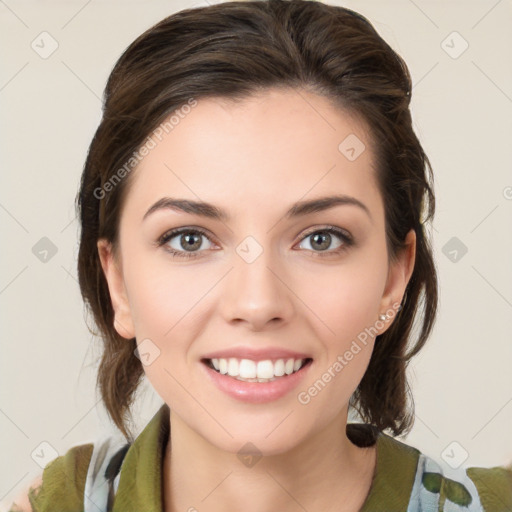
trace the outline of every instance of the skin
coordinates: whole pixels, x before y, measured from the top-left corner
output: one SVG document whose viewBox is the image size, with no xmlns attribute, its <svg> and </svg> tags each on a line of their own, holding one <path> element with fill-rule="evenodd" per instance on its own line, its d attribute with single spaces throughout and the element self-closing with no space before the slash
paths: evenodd
<svg viewBox="0 0 512 512">
<path fill-rule="evenodd" d="M 42 485 L 42 473 L 34 479 L 28 487 L 26 487 L 12 503 L 9 508 L 9 512 L 32 512 L 32 506 L 29 499 L 29 493 L 30 489 L 36 490 L 36 495 Z"/>
<path fill-rule="evenodd" d="M 119 250 L 115 254 L 106 240 L 99 240 L 98 248 L 115 312 L 115 328 L 124 338 L 150 339 L 161 353 L 144 371 L 155 390 L 171 408 L 170 437 L 163 470 L 164 508 L 167 512 L 184 511 L 194 507 L 202 511 L 244 510 L 249 511 L 358 511 L 368 494 L 376 464 L 375 447 L 358 448 L 345 435 L 349 399 L 365 373 L 374 345 L 374 337 L 306 406 L 297 401 L 297 392 L 306 390 L 349 348 L 356 336 L 402 300 L 415 260 L 415 232 L 408 233 L 406 247 L 394 264 L 389 263 L 386 245 L 383 199 L 377 188 L 371 139 L 364 123 L 310 91 L 270 90 L 236 104 L 221 98 L 202 99 L 137 166 L 121 213 Z M 205 353 L 240 345 L 283 348 L 309 353 L 314 361 L 299 387 L 276 401 L 252 405 L 227 396 L 206 379 L 200 359 Z M 232 219 L 222 222 L 172 210 L 160 210 L 141 221 L 149 206 L 164 196 L 206 201 L 227 210 Z M 208 232 L 194 258 L 175 258 L 154 243 L 171 228 L 200 227 Z M 343 205 L 288 221 L 283 215 L 294 202 L 327 196 L 335 193 L 351 195 L 366 205 L 372 217 L 354 205 Z M 356 243 L 337 255 L 334 251 L 344 242 L 334 234 L 326 252 L 318 249 L 311 234 L 330 224 L 350 232 Z M 367 148 L 352 162 L 337 147 L 349 134 L 355 134 Z M 254 238 L 264 251 L 250 264 L 235 251 L 248 235 Z M 263 456 L 253 467 L 244 466 L 236 454 L 245 443 L 252 442 Z M 166 244 L 186 253 L 178 235 Z M 390 319 L 377 333 L 383 333 L 393 323 Z"/>
</svg>

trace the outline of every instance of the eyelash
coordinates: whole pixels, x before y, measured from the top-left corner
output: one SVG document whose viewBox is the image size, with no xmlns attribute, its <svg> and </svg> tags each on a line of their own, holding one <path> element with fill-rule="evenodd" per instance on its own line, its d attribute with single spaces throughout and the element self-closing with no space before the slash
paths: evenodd
<svg viewBox="0 0 512 512">
<path fill-rule="evenodd" d="M 323 228 L 318 228 L 304 235 L 304 236 L 299 243 L 300 243 L 310 236 L 319 233 L 326 233 L 333 234 L 341 239 L 343 243 L 339 248 L 329 251 L 309 251 L 316 257 L 326 257 L 343 253 L 355 244 L 353 238 L 343 230 L 334 226 L 327 226 Z M 206 232 L 200 228 L 189 228 L 188 227 L 171 230 L 163 234 L 157 241 L 157 246 L 160 247 L 164 245 L 176 236 L 185 233 L 190 233 L 199 234 L 204 236 L 211 241 Z M 192 258 L 197 257 L 197 254 L 202 251 L 189 252 L 185 251 L 178 251 L 166 246 L 165 250 L 170 253 L 173 257 L 184 258 Z"/>
</svg>

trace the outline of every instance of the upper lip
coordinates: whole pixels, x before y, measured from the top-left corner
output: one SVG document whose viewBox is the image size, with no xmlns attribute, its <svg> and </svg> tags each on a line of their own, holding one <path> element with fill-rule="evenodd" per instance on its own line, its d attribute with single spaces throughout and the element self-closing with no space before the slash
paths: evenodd
<svg viewBox="0 0 512 512">
<path fill-rule="evenodd" d="M 246 347 L 233 347 L 209 353 L 204 355 L 202 359 L 217 359 L 222 358 L 227 359 L 231 358 L 242 359 L 248 359 L 256 361 L 286 359 L 306 359 L 311 357 L 307 354 L 277 347 L 260 348 Z"/>
</svg>

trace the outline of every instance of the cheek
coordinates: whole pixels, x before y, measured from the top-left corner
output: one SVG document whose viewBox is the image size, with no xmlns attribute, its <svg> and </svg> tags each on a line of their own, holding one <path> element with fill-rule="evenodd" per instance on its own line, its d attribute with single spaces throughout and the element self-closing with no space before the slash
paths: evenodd
<svg viewBox="0 0 512 512">
<path fill-rule="evenodd" d="M 136 259 L 136 263 L 127 268 L 127 282 L 131 313 L 134 323 L 137 336 L 153 337 L 157 340 L 162 340 L 174 337 L 182 330 L 184 325 L 189 323 L 194 314 L 194 310 L 213 284 L 208 274 L 201 274 L 202 278 L 198 278 L 198 272 L 194 271 L 192 266 L 182 266 L 163 255 L 153 258 L 147 256 Z"/>
<path fill-rule="evenodd" d="M 339 349 L 348 341 L 355 337 L 366 328 L 373 326 L 378 319 L 380 304 L 385 286 L 387 274 L 387 266 L 385 260 L 374 258 L 366 258 L 362 253 L 343 265 L 310 272 L 309 275 L 314 275 L 314 279 L 304 280 L 303 276 L 297 278 L 295 291 L 307 307 L 305 310 L 310 318 L 317 318 L 315 325 L 319 325 L 321 330 L 317 334 L 320 339 L 329 340 L 329 345 L 336 345 Z"/>
<path fill-rule="evenodd" d="M 212 277 L 208 274 L 200 276 L 190 268 L 181 267 L 171 262 L 162 265 L 157 262 L 157 258 L 145 265 L 141 257 L 136 266 L 132 267 L 129 280 L 130 306 L 138 343 L 143 343 L 139 349 L 144 363 L 144 352 L 151 354 L 149 364 L 143 365 L 144 372 L 155 390 L 165 402 L 180 410 L 188 403 L 189 397 L 183 388 L 189 380 L 189 368 L 194 340 L 199 338 L 205 322 L 197 317 L 207 304 L 207 292 L 213 287 Z"/>
<path fill-rule="evenodd" d="M 321 418 L 326 422 L 334 419 L 343 404 L 347 404 L 365 374 L 373 351 L 380 304 L 385 283 L 386 264 L 375 261 L 372 266 L 363 262 L 345 267 L 315 280 L 315 286 L 304 287 L 302 294 L 305 303 L 314 305 L 308 315 L 309 319 L 308 324 L 316 326 L 315 336 L 322 347 L 315 369 L 297 394 L 297 401 L 314 417 Z"/>
</svg>

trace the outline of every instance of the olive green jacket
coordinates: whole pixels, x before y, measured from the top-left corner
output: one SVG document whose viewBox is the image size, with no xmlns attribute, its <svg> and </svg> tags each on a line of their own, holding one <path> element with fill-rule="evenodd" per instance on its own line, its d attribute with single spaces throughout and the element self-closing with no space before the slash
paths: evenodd
<svg viewBox="0 0 512 512">
<path fill-rule="evenodd" d="M 44 470 L 42 486 L 28 493 L 34 512 L 131 512 L 163 512 L 162 485 L 162 464 L 169 433 L 169 408 L 165 403 L 131 445 L 122 438 L 107 437 L 100 442 L 75 446 L 48 464 Z M 360 446 L 367 446 L 377 442 L 377 463 L 372 485 L 361 512 L 512 512 L 512 467 L 470 468 L 458 467 L 442 469 L 439 463 L 417 450 L 365 424 L 348 423 L 347 434 L 351 441 Z M 198 502 L 196 510 L 202 510 Z M 447 457 L 455 455 L 448 452 Z"/>
</svg>

